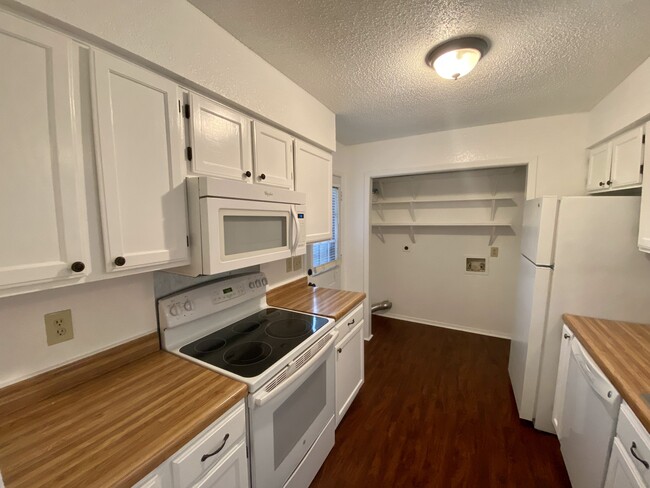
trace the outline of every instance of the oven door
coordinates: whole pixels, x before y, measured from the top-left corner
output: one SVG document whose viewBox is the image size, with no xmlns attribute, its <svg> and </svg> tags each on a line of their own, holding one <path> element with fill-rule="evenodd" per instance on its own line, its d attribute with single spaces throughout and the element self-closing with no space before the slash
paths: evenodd
<svg viewBox="0 0 650 488">
<path fill-rule="evenodd" d="M 201 211 L 201 227 L 203 274 L 213 274 L 233 270 L 286 258 L 298 253 L 297 242 L 299 224 L 294 206 L 290 204 L 206 197 L 200 199 Z"/>
<path fill-rule="evenodd" d="M 331 332 L 316 343 L 313 347 L 324 341 L 321 348 L 305 362 L 301 359 L 305 354 L 310 355 L 308 350 L 296 359 L 294 373 L 271 390 L 267 391 L 269 385 L 285 374 L 285 370 L 248 398 L 249 408 L 252 486 L 259 488 L 279 488 L 283 486 L 335 414 L 335 370 L 334 345 L 337 333 Z M 287 370 L 293 370 L 291 364 Z"/>
</svg>

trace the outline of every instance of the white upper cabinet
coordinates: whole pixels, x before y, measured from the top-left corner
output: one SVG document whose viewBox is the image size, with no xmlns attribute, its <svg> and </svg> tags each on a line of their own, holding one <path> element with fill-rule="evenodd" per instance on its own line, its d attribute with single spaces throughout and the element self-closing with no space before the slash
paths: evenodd
<svg viewBox="0 0 650 488">
<path fill-rule="evenodd" d="M 332 156 L 328 153 L 297 139 L 296 144 L 295 173 L 295 190 L 307 194 L 306 204 L 307 209 L 306 224 L 307 243 L 328 240 L 332 238 Z"/>
<path fill-rule="evenodd" d="M 639 185 L 642 181 L 642 174 L 644 139 L 644 127 L 641 126 L 627 132 L 614 139 L 612 143 L 611 188 L 620 188 Z"/>
<path fill-rule="evenodd" d="M 641 198 L 641 204 L 639 226 L 639 234 L 638 245 L 640 250 L 644 252 L 650 253 L 650 178 L 645 178 L 643 182 Z M 644 148 L 645 156 L 645 161 L 650 161 L 650 145 L 646 144 Z M 650 130 L 650 122 L 646 126 L 646 132 Z"/>
<path fill-rule="evenodd" d="M 597 191 L 607 189 L 609 186 L 608 182 L 610 177 L 611 155 L 611 143 L 606 143 L 589 151 L 589 161 L 588 166 L 587 189 L 589 191 Z"/>
<path fill-rule="evenodd" d="M 587 190 L 591 192 L 632 188 L 639 187 L 643 180 L 644 142 L 644 127 L 640 126 L 628 131 L 605 143 L 589 151 Z"/>
<path fill-rule="evenodd" d="M 193 173 L 231 179 L 252 182 L 252 162 L 251 119 L 224 106 L 191 92 L 190 97 L 190 117 L 191 121 L 190 132 L 190 138 L 192 150 L 191 166 Z"/>
<path fill-rule="evenodd" d="M 72 94 L 79 83 L 74 74 L 72 58 L 74 50 L 66 37 L 4 13 L 0 13 L 0 65 L 4 67 L 0 80 L 0 151 L 3 173 L 0 186 L 0 288 L 58 280 L 79 278 L 89 273 L 89 251 L 82 163 L 79 150 L 80 131 L 75 108 L 78 96 Z"/>
<path fill-rule="evenodd" d="M 253 121 L 253 128 L 254 177 L 257 183 L 289 189 L 293 189 L 293 137 L 282 131 L 258 121 Z"/>
<path fill-rule="evenodd" d="M 189 263 L 189 251 L 187 245 L 187 215 L 184 180 L 182 173 L 182 145 L 178 88 L 175 83 L 150 71 L 102 52 L 93 51 L 93 97 L 100 204 L 103 224 L 106 271 L 147 267 L 163 267 Z"/>
</svg>

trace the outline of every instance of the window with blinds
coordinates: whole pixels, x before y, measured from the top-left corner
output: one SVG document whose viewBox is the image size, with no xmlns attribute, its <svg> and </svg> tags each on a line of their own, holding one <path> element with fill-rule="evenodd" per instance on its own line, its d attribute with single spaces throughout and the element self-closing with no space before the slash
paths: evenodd
<svg viewBox="0 0 650 488">
<path fill-rule="evenodd" d="M 339 200 L 340 202 L 339 188 L 333 186 L 332 193 L 332 239 L 328 241 L 313 244 L 312 249 L 312 266 L 316 272 L 335 266 L 338 262 L 340 252 L 339 243 Z"/>
</svg>

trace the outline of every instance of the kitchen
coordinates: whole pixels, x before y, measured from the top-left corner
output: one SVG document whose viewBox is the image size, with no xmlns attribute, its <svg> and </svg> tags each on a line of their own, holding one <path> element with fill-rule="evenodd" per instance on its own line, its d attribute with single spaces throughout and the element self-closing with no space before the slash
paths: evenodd
<svg viewBox="0 0 650 488">
<path fill-rule="evenodd" d="M 648 329 L 618 322 L 650 322 L 644 275 L 611 274 L 613 283 L 631 283 L 633 290 L 558 311 L 573 317 L 545 324 L 545 303 L 521 311 L 519 264 L 529 203 L 545 195 L 560 195 L 555 243 L 560 243 L 569 198 L 636 200 L 642 216 L 623 222 L 602 221 L 604 242 L 626 233 L 630 259 L 646 264 L 650 238 L 650 195 L 642 171 L 650 106 L 650 40 L 644 27 L 650 14 L 644 1 L 578 3 L 547 8 L 532 1 L 516 6 L 498 2 L 472 12 L 453 1 L 445 12 L 440 6 L 386 2 L 376 9 L 365 3 L 270 4 L 172 0 L 127 2 L 3 0 L 0 27 L 4 66 L 2 148 L 8 175 L 3 181 L 0 284 L 3 336 L 0 346 L 0 411 L 0 470 L 5 486 L 306 486 L 364 485 L 385 486 L 477 486 L 478 475 L 494 471 L 489 486 L 524 486 L 531 478 L 516 478 L 515 464 L 535 479 L 552 470 L 547 486 L 595 486 L 584 475 L 568 421 L 546 428 L 518 410 L 517 387 L 508 372 L 509 341 L 520 323 L 552 338 L 557 349 L 536 367 L 547 370 L 543 398 L 549 423 L 553 408 L 572 411 L 580 402 L 562 384 L 577 381 L 579 370 L 604 379 L 612 410 L 598 464 L 601 486 L 648 486 L 648 405 L 638 394 L 648 393 Z M 438 432 L 442 391 L 496 418 L 508 410 L 515 418 L 494 427 L 508 433 L 503 449 L 545 451 L 548 458 L 495 462 L 461 478 L 453 466 L 466 467 L 480 450 L 459 453 L 452 432 Z M 463 257 L 444 282 L 473 294 L 442 312 L 424 273 L 416 276 L 400 263 L 437 264 L 417 257 L 420 252 L 433 257 L 442 238 Z M 427 52 L 453 38 L 478 35 L 489 40 L 474 71 L 453 81 L 442 78 L 426 63 Z M 427 395 L 389 404 L 419 419 L 410 424 L 391 410 L 363 410 L 395 396 L 385 356 L 391 343 L 412 345 L 418 357 L 399 352 Z M 514 167 L 507 187 L 457 186 L 465 202 L 431 202 L 454 185 L 399 189 L 399 178 L 441 178 L 446 173 L 496 172 Z M 476 401 L 450 376 L 465 377 L 473 358 L 493 374 L 501 395 L 492 405 Z M 269 346 L 286 351 L 262 373 L 249 373 Z M 486 435 L 468 417 L 457 424 L 475 444 Z M 428 435 L 433 445 L 409 446 L 394 429 L 401 427 L 414 436 Z M 256 347 L 236 356 L 237 337 L 261 336 Z M 416 369 L 433 370 L 442 390 L 433 389 Z M 371 304 L 390 299 L 394 308 L 371 315 Z M 465 378 L 486 397 L 487 377 Z M 503 279 L 498 298 L 483 298 L 496 279 Z M 236 372 L 210 362 L 216 357 L 238 364 Z M 423 363 L 429 344 L 442 365 Z M 491 355 L 467 355 L 469 342 Z M 603 29 L 613 15 L 620 20 L 616 30 Z M 487 323 L 500 303 L 504 318 Z M 560 255 L 551 282 L 560 282 Z M 410 458 L 419 472 L 404 474 Z M 590 240 L 598 256 L 609 251 Z M 210 349 L 193 343 L 210 337 Z M 625 338 L 620 350 L 606 348 Z M 192 344 L 197 358 L 182 350 Z M 302 340 L 292 342 L 292 326 Z M 289 30 L 300 20 L 306 29 Z"/>
</svg>

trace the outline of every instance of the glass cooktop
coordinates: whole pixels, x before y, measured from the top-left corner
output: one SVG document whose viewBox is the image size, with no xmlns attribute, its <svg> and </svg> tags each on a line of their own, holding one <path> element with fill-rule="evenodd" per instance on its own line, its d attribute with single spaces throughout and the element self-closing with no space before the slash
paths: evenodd
<svg viewBox="0 0 650 488">
<path fill-rule="evenodd" d="M 180 348 L 180 352 L 187 355 L 243 377 L 256 377 L 328 323 L 328 319 L 274 308 L 267 308 Z"/>
</svg>

